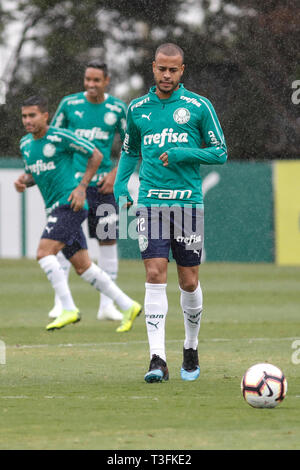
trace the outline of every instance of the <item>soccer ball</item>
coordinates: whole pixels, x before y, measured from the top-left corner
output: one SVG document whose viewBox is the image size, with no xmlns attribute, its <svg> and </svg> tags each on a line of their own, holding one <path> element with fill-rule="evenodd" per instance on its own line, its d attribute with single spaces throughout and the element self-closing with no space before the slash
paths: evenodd
<svg viewBox="0 0 300 470">
<path fill-rule="evenodd" d="M 284 398 L 287 391 L 287 381 L 281 370 L 277 367 L 268 363 L 261 363 L 254 365 L 247 370 L 244 375 L 241 382 L 241 388 L 243 396 L 249 405 L 256 408 L 275 408 Z"/>
</svg>

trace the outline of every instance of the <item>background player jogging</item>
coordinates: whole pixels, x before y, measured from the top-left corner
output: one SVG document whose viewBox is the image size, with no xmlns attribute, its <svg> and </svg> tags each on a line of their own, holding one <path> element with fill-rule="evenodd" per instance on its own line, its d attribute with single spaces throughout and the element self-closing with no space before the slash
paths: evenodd
<svg viewBox="0 0 300 470">
<path fill-rule="evenodd" d="M 81 225 L 87 216 L 86 188 L 96 172 L 103 156 L 94 145 L 83 139 L 78 138 L 73 132 L 65 129 L 57 129 L 48 125 L 48 107 L 47 100 L 42 97 L 34 96 L 24 102 L 22 108 L 22 121 L 27 133 L 20 141 L 20 148 L 25 166 L 25 172 L 14 182 L 17 192 L 24 192 L 26 188 L 37 184 L 45 203 L 47 223 L 41 237 L 37 252 L 37 258 L 42 269 L 46 274 L 56 294 L 59 298 L 62 306 L 62 313 L 45 328 L 49 330 L 59 329 L 69 324 L 78 322 L 80 318 L 80 313 L 74 302 L 65 276 L 56 256 L 61 249 L 68 260 L 69 259 L 79 276 L 99 291 L 104 293 L 116 302 L 123 314 L 124 318 L 131 324 L 133 320 L 141 311 L 141 306 L 126 295 L 111 279 L 103 270 L 92 262 L 88 254 L 86 240 Z M 75 179 L 72 165 L 74 149 L 89 161 L 79 184 Z"/>
<path fill-rule="evenodd" d="M 140 184 L 138 203 L 140 206 L 138 222 L 139 244 L 146 271 L 145 296 L 144 306 L 150 353 L 150 367 L 144 377 L 147 382 L 159 382 L 169 378 L 166 356 L 165 341 L 165 324 L 168 308 L 167 289 L 167 271 L 170 248 L 177 265 L 178 277 L 185 332 L 181 378 L 185 380 L 196 380 L 200 373 L 198 354 L 198 338 L 203 306 L 203 297 L 198 275 L 203 239 L 203 198 L 201 184 L 201 164 L 223 164 L 227 158 L 227 150 L 222 129 L 214 109 L 209 100 L 186 89 L 180 81 L 184 71 L 184 55 L 181 48 L 171 42 L 158 46 L 153 64 L 153 71 L 155 84 L 146 95 L 132 101 L 129 106 L 127 117 L 127 129 L 114 187 L 115 199 L 122 202 L 122 196 L 132 203 L 127 186 L 141 152 L 142 160 L 139 174 Z M 170 233 L 167 237 L 162 234 L 167 225 Z"/>
<path fill-rule="evenodd" d="M 88 231 L 91 238 L 98 239 L 99 246 L 98 259 L 98 264 L 115 282 L 118 272 L 118 253 L 116 239 L 118 213 L 113 193 L 113 187 L 116 171 L 111 156 L 112 145 L 116 134 L 120 136 L 121 143 L 124 139 L 126 122 L 126 104 L 119 99 L 107 93 L 106 90 L 110 82 L 107 65 L 99 60 L 93 60 L 86 65 L 84 76 L 84 91 L 66 96 L 61 101 L 51 122 L 54 127 L 61 128 L 67 128 L 73 131 L 78 137 L 83 138 L 94 144 L 103 155 L 103 160 L 87 189 L 87 198 L 89 207 L 88 218 Z M 123 315 L 115 306 L 112 300 L 102 293 L 100 297 L 100 301 L 97 316 L 98 320 L 123 320 Z M 75 152 L 73 161 L 76 181 L 80 182 L 85 171 L 86 165 L 86 160 L 79 152 Z M 55 318 L 62 311 L 59 299 L 56 295 L 54 308 L 48 313 L 51 318 Z M 97 214 L 97 208 L 102 205 L 110 205 L 112 212 L 100 217 Z M 57 256 L 68 278 L 70 265 L 62 255 Z M 98 223 L 105 238 L 99 239 Z M 122 323 L 118 329 L 125 329 Z"/>
</svg>

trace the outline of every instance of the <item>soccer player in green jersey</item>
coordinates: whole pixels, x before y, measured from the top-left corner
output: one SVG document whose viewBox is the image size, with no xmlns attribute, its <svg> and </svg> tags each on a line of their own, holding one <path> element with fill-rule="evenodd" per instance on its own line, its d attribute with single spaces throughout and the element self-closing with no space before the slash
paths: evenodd
<svg viewBox="0 0 300 470">
<path fill-rule="evenodd" d="M 73 131 L 78 136 L 86 139 L 97 147 L 103 155 L 103 159 L 95 175 L 92 179 L 87 190 L 87 200 L 89 205 L 88 222 L 88 230 L 90 238 L 98 239 L 99 246 L 98 265 L 109 274 L 112 279 L 116 281 L 118 270 L 117 231 L 117 207 L 113 194 L 113 184 L 115 179 L 116 169 L 111 158 L 112 144 L 117 133 L 120 137 L 122 143 L 125 136 L 126 114 L 126 103 L 106 92 L 110 79 L 106 64 L 94 59 L 86 65 L 84 76 L 84 91 L 67 96 L 62 99 L 51 122 L 53 126 L 59 128 L 63 127 Z M 97 315 L 98 320 L 123 320 L 123 315 L 118 311 L 110 298 L 101 293 L 99 308 Z M 76 151 L 73 160 L 76 181 L 80 182 L 86 167 L 86 159 Z M 59 300 L 56 296 L 54 308 L 49 313 L 49 317 L 56 317 L 60 312 L 61 308 Z M 68 278 L 70 264 L 61 256 L 59 256 L 60 263 L 64 268 L 65 273 Z M 99 209 L 109 206 L 112 208 L 112 213 L 104 213 L 99 216 Z"/>
<path fill-rule="evenodd" d="M 115 197 L 122 207 L 127 200 L 127 206 L 132 203 L 127 186 L 129 178 L 132 173 L 141 154 L 140 180 L 137 227 L 139 244 L 146 271 L 145 296 L 144 306 L 150 353 L 150 365 L 145 377 L 146 382 L 158 382 L 169 379 L 166 357 L 165 340 L 165 324 L 168 308 L 168 302 L 166 293 L 167 281 L 167 270 L 170 248 L 176 262 L 180 292 L 180 302 L 183 314 L 185 333 L 181 374 L 183 380 L 196 380 L 200 373 L 198 353 L 198 339 L 203 306 L 203 297 L 198 275 L 203 243 L 204 219 L 201 168 L 202 164 L 223 164 L 227 158 L 227 150 L 223 133 L 214 108 L 208 99 L 186 89 L 180 81 L 184 71 L 184 55 L 181 48 L 171 42 L 158 46 L 153 63 L 153 71 L 155 84 L 146 95 L 131 102 L 128 109 L 126 134 L 114 186 Z"/>
<path fill-rule="evenodd" d="M 116 302 L 125 318 L 131 319 L 136 317 L 141 311 L 141 306 L 126 295 L 111 279 L 109 275 L 91 261 L 88 254 L 86 240 L 81 225 L 87 216 L 86 189 L 98 168 L 103 156 L 93 144 L 77 136 L 71 131 L 64 129 L 57 129 L 48 125 L 48 114 L 47 101 L 44 97 L 33 96 L 24 102 L 22 108 L 22 118 L 23 124 L 28 134 L 23 137 L 20 142 L 20 148 L 25 166 L 25 172 L 15 182 L 15 187 L 18 192 L 24 192 L 27 187 L 37 184 L 45 203 L 47 219 L 47 223 L 41 237 L 37 252 L 37 258 L 41 267 L 46 274 L 56 294 L 59 298 L 62 306 L 62 313 L 52 322 L 47 326 L 47 330 L 59 329 L 68 324 L 78 322 L 80 318 L 80 314 L 74 303 L 65 275 L 56 257 L 57 253 L 61 250 L 74 267 L 77 273 L 84 280 Z M 75 180 L 73 168 L 73 156 L 75 151 L 86 158 L 88 162 L 80 183 Z"/>
</svg>

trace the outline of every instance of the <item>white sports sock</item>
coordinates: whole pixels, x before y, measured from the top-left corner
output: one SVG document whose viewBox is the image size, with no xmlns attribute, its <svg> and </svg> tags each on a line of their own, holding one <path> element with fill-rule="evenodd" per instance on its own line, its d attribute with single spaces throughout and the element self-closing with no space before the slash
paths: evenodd
<svg viewBox="0 0 300 470">
<path fill-rule="evenodd" d="M 150 352 L 150 360 L 154 353 L 166 361 L 165 342 L 165 324 L 168 308 L 168 303 L 166 291 L 167 284 L 157 284 L 145 283 L 145 299 L 144 304 L 146 325 Z"/>
<path fill-rule="evenodd" d="M 118 268 L 118 255 L 117 244 L 112 245 L 99 245 L 99 249 L 98 266 L 108 274 L 113 281 L 117 280 Z M 102 293 L 100 296 L 99 313 L 100 313 L 106 308 L 110 305 L 113 304 L 113 300 Z"/>
<path fill-rule="evenodd" d="M 55 293 L 59 298 L 63 309 L 68 310 L 75 310 L 76 308 L 63 269 L 60 265 L 55 255 L 49 255 L 39 260 L 39 263 L 41 267 L 46 274 L 48 279 L 51 283 Z"/>
<path fill-rule="evenodd" d="M 133 300 L 124 293 L 111 279 L 107 273 L 106 273 L 99 267 L 93 262 L 91 265 L 81 276 L 85 281 L 89 283 L 101 292 L 102 292 L 113 300 L 118 305 L 121 310 L 126 310 L 130 308 L 133 304 Z"/>
<path fill-rule="evenodd" d="M 191 292 L 184 291 L 180 287 L 181 295 L 180 301 L 183 312 L 184 317 L 185 335 L 184 348 L 187 349 L 193 348 L 192 349 L 196 350 L 198 346 L 198 338 L 200 327 L 203 305 L 203 296 L 201 287 L 199 282 L 198 286 L 195 291 Z"/>
<path fill-rule="evenodd" d="M 71 264 L 69 260 L 65 257 L 62 251 L 59 251 L 56 256 L 62 268 L 63 268 L 66 279 L 68 279 L 69 274 L 71 266 Z"/>
<path fill-rule="evenodd" d="M 62 252 L 61 250 L 56 256 L 58 260 L 61 267 L 63 268 L 64 274 L 68 281 L 70 269 L 71 268 L 71 264 L 67 259 Z M 61 302 L 59 297 L 55 292 L 55 306 L 57 306 L 61 307 Z"/>
</svg>

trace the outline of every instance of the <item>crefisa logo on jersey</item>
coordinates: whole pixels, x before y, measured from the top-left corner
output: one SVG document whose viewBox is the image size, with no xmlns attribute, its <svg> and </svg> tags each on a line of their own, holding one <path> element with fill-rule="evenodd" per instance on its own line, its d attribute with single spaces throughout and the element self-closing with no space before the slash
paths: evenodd
<svg viewBox="0 0 300 470">
<path fill-rule="evenodd" d="M 48 158 L 52 157 L 55 154 L 56 148 L 53 144 L 49 143 L 47 143 L 43 148 L 43 155 Z"/>
<path fill-rule="evenodd" d="M 112 112 L 109 112 L 104 115 L 104 122 L 108 125 L 114 125 L 116 123 L 117 119 L 117 118 L 116 114 Z"/>
<path fill-rule="evenodd" d="M 174 112 L 173 116 L 174 120 L 177 124 L 183 124 L 187 123 L 190 119 L 190 112 L 188 109 L 184 108 L 179 108 Z"/>
</svg>

